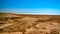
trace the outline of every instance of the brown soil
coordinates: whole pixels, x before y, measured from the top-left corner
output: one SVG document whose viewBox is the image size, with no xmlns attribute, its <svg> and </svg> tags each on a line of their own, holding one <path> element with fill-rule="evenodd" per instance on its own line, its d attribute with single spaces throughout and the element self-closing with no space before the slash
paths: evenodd
<svg viewBox="0 0 60 34">
<path fill-rule="evenodd" d="M 60 16 L 58 15 L 59 16 L 55 15 L 30 15 L 18 14 L 14 14 L 4 13 L 0 13 L 0 34 L 60 34 Z"/>
</svg>

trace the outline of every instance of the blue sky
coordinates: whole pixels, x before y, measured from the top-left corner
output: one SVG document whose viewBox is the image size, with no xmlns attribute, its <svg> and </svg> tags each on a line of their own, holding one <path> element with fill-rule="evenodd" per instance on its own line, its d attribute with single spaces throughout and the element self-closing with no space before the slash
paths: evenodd
<svg viewBox="0 0 60 34">
<path fill-rule="evenodd" d="M 60 0 L 0 0 L 0 9 L 3 9 L 1 10 L 0 11 L 1 12 L 10 12 L 23 13 L 33 13 L 46 14 L 59 14 L 60 16 Z"/>
</svg>

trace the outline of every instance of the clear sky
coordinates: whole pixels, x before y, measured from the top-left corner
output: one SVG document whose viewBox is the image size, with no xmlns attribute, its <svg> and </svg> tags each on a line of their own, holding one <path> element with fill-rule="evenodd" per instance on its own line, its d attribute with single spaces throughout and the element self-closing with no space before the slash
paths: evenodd
<svg viewBox="0 0 60 34">
<path fill-rule="evenodd" d="M 10 12 L 23 13 L 37 13 L 42 14 L 40 13 L 45 14 L 59 14 L 60 16 L 60 0 L 0 0 L 0 12 Z M 2 10 L 1 11 L 1 9 L 2 9 Z"/>
</svg>

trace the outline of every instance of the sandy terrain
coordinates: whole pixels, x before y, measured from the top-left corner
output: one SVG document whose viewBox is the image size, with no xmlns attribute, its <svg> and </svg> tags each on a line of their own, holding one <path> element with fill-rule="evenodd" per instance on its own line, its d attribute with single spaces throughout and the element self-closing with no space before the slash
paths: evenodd
<svg viewBox="0 0 60 34">
<path fill-rule="evenodd" d="M 18 14 L 14 14 L 4 13 L 0 13 L 0 34 L 60 34 L 60 16 L 58 15 L 59 16 L 55 15 L 30 15 Z"/>
</svg>

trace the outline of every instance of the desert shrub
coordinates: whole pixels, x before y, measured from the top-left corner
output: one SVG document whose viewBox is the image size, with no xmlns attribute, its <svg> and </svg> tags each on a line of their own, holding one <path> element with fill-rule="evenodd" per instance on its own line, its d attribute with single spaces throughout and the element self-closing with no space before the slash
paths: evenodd
<svg viewBox="0 0 60 34">
<path fill-rule="evenodd" d="M 22 17 L 11 17 L 11 19 L 20 19 L 24 17 Z"/>
<path fill-rule="evenodd" d="M 58 34 L 60 33 L 55 30 L 52 30 L 50 34 Z"/>
<path fill-rule="evenodd" d="M 3 32 L 3 29 L 0 29 L 0 32 Z"/>
<path fill-rule="evenodd" d="M 11 19 L 19 19 L 19 17 L 11 17 Z"/>
<path fill-rule="evenodd" d="M 10 18 L 8 17 L 2 17 L 4 18 L 0 18 L 0 21 L 6 21 Z"/>
<path fill-rule="evenodd" d="M 45 22 L 49 20 L 43 20 L 39 19 L 35 22 Z"/>
<path fill-rule="evenodd" d="M 3 21 L 2 17 L 1 19 L 0 17 L 0 21 Z"/>
</svg>

